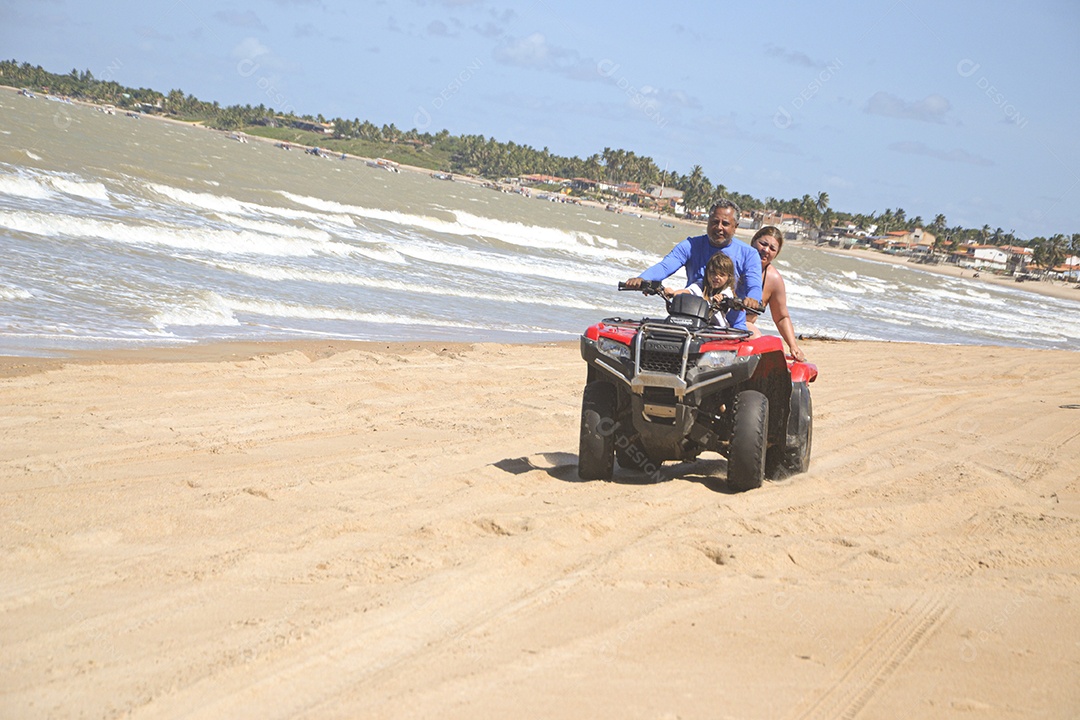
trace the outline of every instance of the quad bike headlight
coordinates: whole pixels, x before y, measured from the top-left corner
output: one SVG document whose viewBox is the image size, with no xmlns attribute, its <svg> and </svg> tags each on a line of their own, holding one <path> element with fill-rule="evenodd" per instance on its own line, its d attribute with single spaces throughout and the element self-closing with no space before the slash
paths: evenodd
<svg viewBox="0 0 1080 720">
<path fill-rule="evenodd" d="M 736 351 L 710 351 L 702 354 L 697 361 L 697 368 L 716 369 L 731 365 L 734 361 L 736 355 Z"/>
<path fill-rule="evenodd" d="M 623 344 L 605 337 L 601 337 L 597 342 L 597 349 L 603 354 L 618 360 L 629 360 L 631 355 L 630 348 Z"/>
</svg>

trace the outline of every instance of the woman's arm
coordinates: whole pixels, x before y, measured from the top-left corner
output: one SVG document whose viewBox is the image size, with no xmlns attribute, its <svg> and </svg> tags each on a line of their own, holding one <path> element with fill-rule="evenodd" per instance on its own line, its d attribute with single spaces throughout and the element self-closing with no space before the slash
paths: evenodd
<svg viewBox="0 0 1080 720">
<path fill-rule="evenodd" d="M 767 267 L 762 269 L 762 295 L 761 312 L 768 305 L 775 288 L 776 281 L 778 277 L 778 272 L 769 273 Z M 760 313 L 746 313 L 748 326 L 756 323 Z M 761 331 L 757 331 L 759 335 Z"/>
<path fill-rule="evenodd" d="M 772 291 L 769 297 L 769 305 L 774 323 L 781 336 L 788 346 L 791 354 L 795 359 L 801 361 L 805 360 L 805 355 L 797 343 L 793 326 L 788 311 L 786 299 L 786 288 L 782 277 L 774 268 L 774 272 L 770 274 L 769 282 Z"/>
</svg>

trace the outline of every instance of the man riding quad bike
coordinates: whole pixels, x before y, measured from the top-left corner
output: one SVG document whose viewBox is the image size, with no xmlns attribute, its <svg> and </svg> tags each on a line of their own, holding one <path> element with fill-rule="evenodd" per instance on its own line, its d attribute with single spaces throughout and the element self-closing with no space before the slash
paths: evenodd
<svg viewBox="0 0 1080 720">
<path fill-rule="evenodd" d="M 817 366 L 786 357 L 779 337 L 753 337 L 748 331 L 711 325 L 712 314 L 742 307 L 737 299 L 721 298 L 715 307 L 700 297 L 686 293 L 665 297 L 667 316 L 661 319 L 630 320 L 610 317 L 588 328 L 581 338 L 581 353 L 588 366 L 582 405 L 579 452 L 579 476 L 583 479 L 611 479 L 616 457 L 620 467 L 654 474 L 665 460 L 692 461 L 703 451 L 715 451 L 727 458 L 727 484 L 738 492 L 760 487 L 765 477 L 777 478 L 809 469 L 812 434 L 812 412 L 809 385 L 817 377 Z M 638 289 L 649 295 L 666 295 L 660 282 L 644 282 Z"/>
</svg>

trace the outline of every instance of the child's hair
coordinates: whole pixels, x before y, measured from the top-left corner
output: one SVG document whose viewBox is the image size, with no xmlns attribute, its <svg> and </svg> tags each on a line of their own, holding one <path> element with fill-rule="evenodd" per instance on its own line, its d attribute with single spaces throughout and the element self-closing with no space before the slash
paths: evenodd
<svg viewBox="0 0 1080 720">
<path fill-rule="evenodd" d="M 705 269 L 705 276 L 703 282 L 703 297 L 709 299 L 727 289 L 733 289 L 735 284 L 735 274 L 733 260 L 723 252 L 716 252 L 709 260 Z M 715 287 L 710 286 L 710 274 L 721 273 L 727 275 L 727 281 L 723 286 Z"/>
</svg>

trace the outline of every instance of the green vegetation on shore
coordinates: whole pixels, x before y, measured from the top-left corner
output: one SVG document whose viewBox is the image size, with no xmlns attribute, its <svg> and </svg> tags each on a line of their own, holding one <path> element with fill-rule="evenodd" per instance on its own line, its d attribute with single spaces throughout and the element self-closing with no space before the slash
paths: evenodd
<svg viewBox="0 0 1080 720">
<path fill-rule="evenodd" d="M 948 226 L 942 213 L 927 224 L 921 216 L 909 218 L 902 208 L 866 213 L 851 213 L 832 209 L 827 192 L 786 200 L 769 197 L 763 200 L 712 183 L 698 164 L 687 175 L 660 169 L 652 158 L 621 149 L 606 148 L 584 159 L 554 155 L 551 151 L 475 135 L 454 136 L 444 129 L 434 133 L 398 129 L 393 124 L 378 126 L 368 121 L 278 112 L 261 104 L 222 107 L 216 102 L 205 102 L 176 88 L 166 94 L 146 88 L 127 88 L 112 80 L 97 80 L 89 70 L 58 75 L 31 64 L 0 60 L 0 84 L 32 90 L 200 124 L 220 130 L 240 131 L 281 141 L 365 157 L 377 157 L 438 171 L 471 175 L 493 180 L 530 174 L 589 179 L 611 184 L 638 183 L 641 187 L 662 186 L 682 191 L 686 208 L 702 210 L 721 197 L 731 199 L 747 210 L 796 215 L 823 231 L 836 226 L 852 226 L 866 230 L 874 227 L 878 233 L 921 227 L 936 235 L 935 250 L 944 252 L 968 241 L 992 245 L 1021 245 L 1033 248 L 1034 262 L 1044 267 L 1053 267 L 1080 248 L 1080 233 L 1036 237 L 1024 242 L 1001 228 Z M 588 194 L 601 201 L 606 198 L 593 192 Z M 324 126 L 330 133 L 314 130 Z"/>
</svg>

